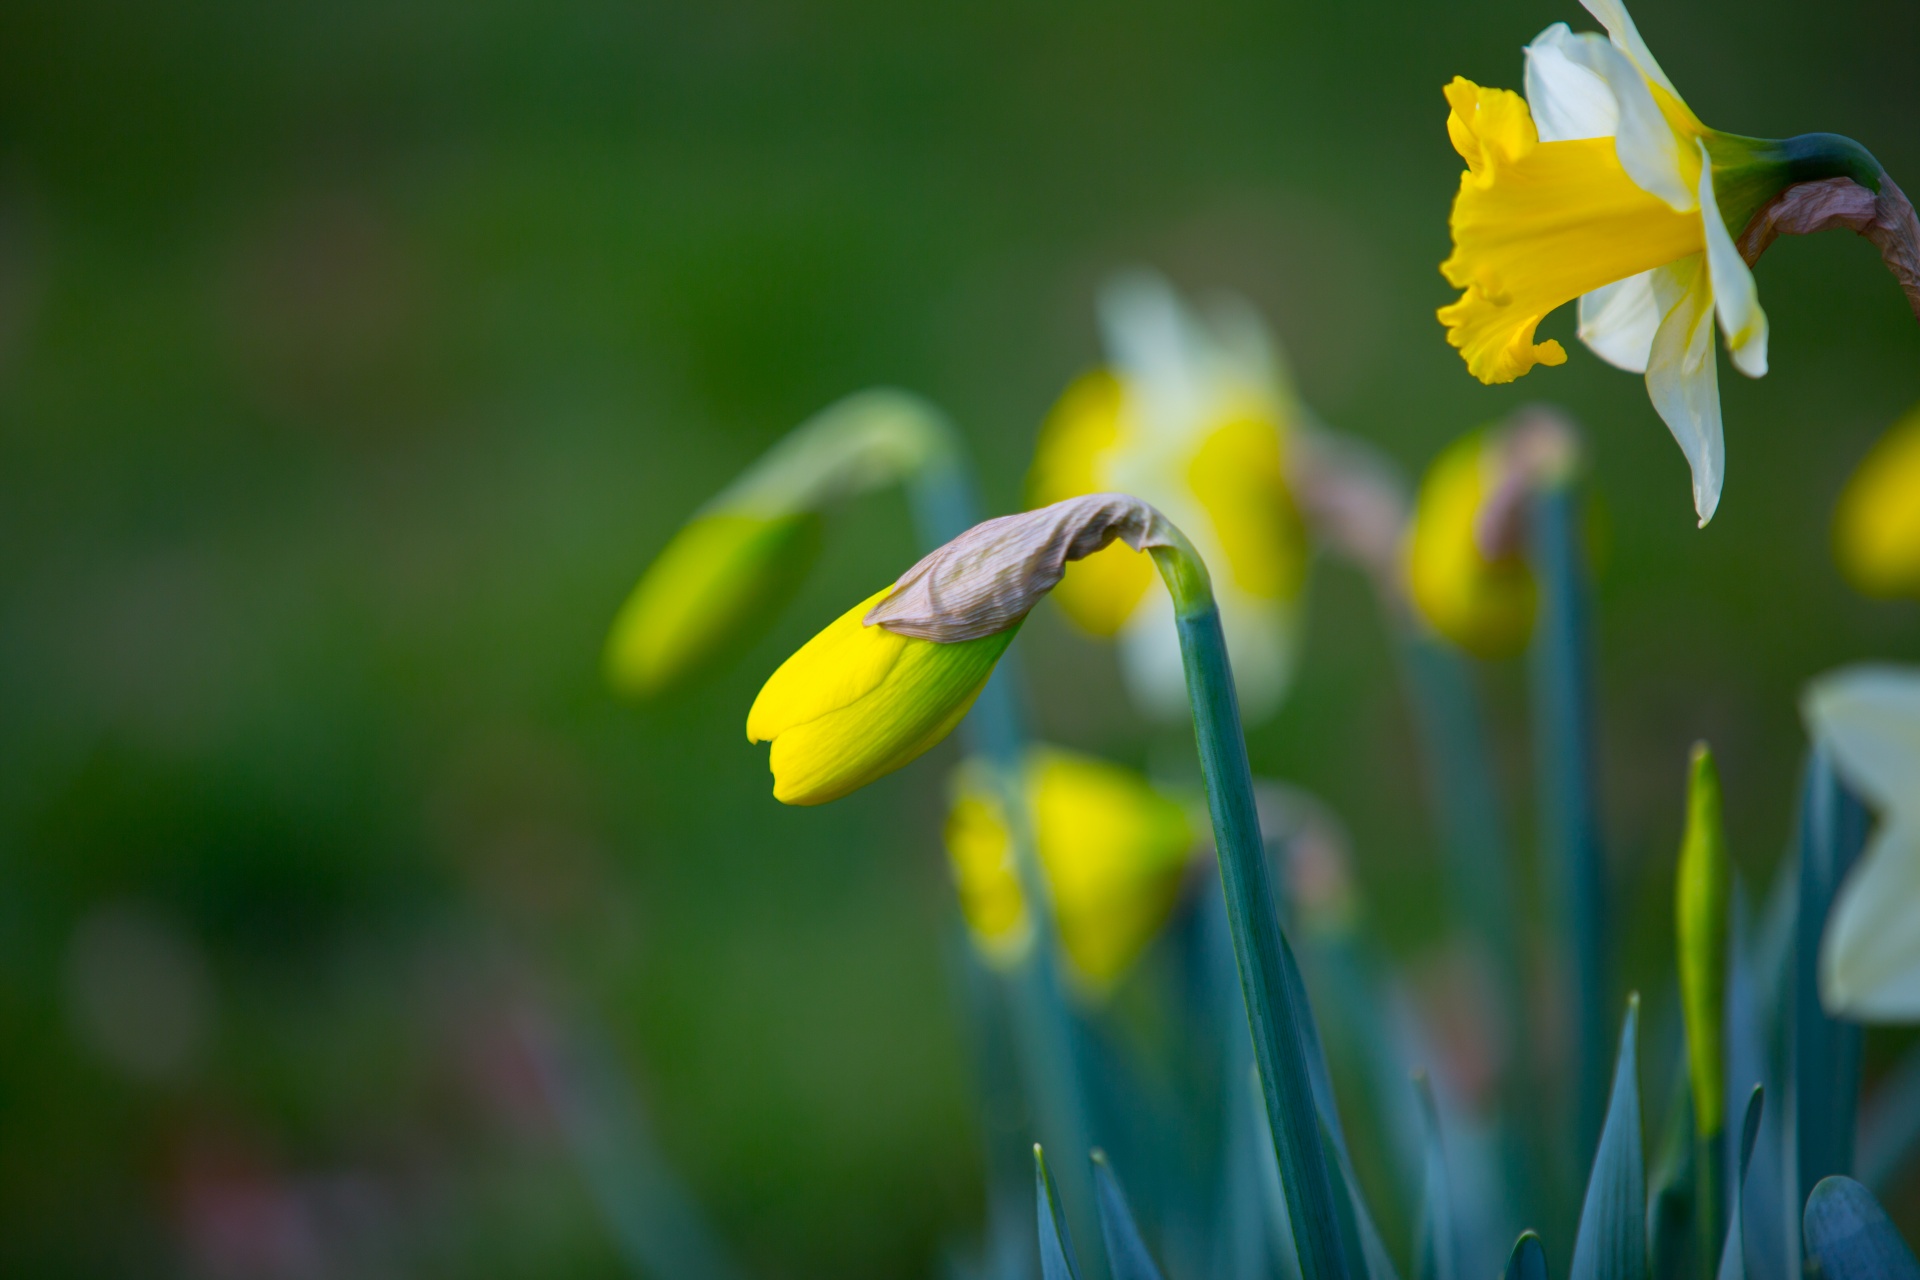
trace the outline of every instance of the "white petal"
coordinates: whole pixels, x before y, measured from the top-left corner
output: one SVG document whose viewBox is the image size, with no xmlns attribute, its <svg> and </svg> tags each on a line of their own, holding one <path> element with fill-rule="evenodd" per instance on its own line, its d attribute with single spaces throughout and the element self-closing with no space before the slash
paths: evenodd
<svg viewBox="0 0 1920 1280">
<path fill-rule="evenodd" d="M 1691 467 L 1695 507 L 1702 527 L 1710 520 L 1719 502 L 1724 473 L 1724 447 L 1713 342 L 1713 302 L 1711 282 L 1703 254 L 1695 254 L 1654 272 L 1654 293 L 1663 315 L 1649 354 L 1645 383 L 1654 406 L 1682 449 Z"/>
<path fill-rule="evenodd" d="M 1757 378 L 1767 373 L 1768 321 L 1758 302 L 1756 282 L 1719 215 L 1712 182 L 1710 160 L 1704 141 L 1696 140 L 1701 160 L 1698 195 L 1704 226 L 1707 259 L 1717 313 L 1733 365 L 1747 376 Z"/>
<path fill-rule="evenodd" d="M 1589 33 L 1573 34 L 1565 23 L 1554 23 L 1526 47 L 1525 94 L 1541 142 L 1614 136 L 1619 114 L 1614 95 L 1603 76 L 1592 68 L 1593 54 L 1581 47 L 1586 42 L 1607 45 L 1605 37 Z"/>
<path fill-rule="evenodd" d="M 1802 697 L 1802 714 L 1810 733 L 1830 749 L 1841 777 L 1883 811 L 1904 809 L 1920 820 L 1920 669 L 1880 664 L 1862 664 L 1823 675 L 1811 683 Z"/>
<path fill-rule="evenodd" d="M 1679 94 L 1656 61 L 1640 35 L 1622 0 L 1582 0 L 1582 4 L 1606 29 L 1613 42 L 1635 65 L 1644 76 L 1678 98 Z"/>
<path fill-rule="evenodd" d="M 1189 431 L 1205 409 L 1204 367 L 1206 339 L 1171 286 L 1155 272 L 1136 270 L 1117 274 L 1100 291 L 1097 309 L 1108 359 L 1126 381 L 1130 392 L 1139 397 L 1138 428 L 1150 436 L 1174 439 Z"/>
<path fill-rule="evenodd" d="M 1662 313 L 1656 301 L 1653 283 L 1654 271 L 1650 270 L 1602 287 L 1580 297 L 1578 305 L 1578 337 L 1606 362 L 1629 372 L 1644 373 Z"/>
<path fill-rule="evenodd" d="M 1915 927 L 1916 906 L 1920 904 L 1920 826 L 1893 824 L 1876 836 L 1841 888 L 1828 919 L 1821 945 L 1819 973 L 1822 1002 L 1830 1012 L 1865 1021 L 1920 1021 L 1920 928 Z"/>
</svg>

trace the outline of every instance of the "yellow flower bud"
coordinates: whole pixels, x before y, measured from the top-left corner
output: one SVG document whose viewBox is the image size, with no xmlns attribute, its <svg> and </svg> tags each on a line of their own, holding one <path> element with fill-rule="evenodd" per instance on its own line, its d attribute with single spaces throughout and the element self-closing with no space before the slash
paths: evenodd
<svg viewBox="0 0 1920 1280">
<path fill-rule="evenodd" d="M 1720 785 L 1711 752 L 1703 742 L 1693 748 L 1689 788 L 1687 822 L 1677 871 L 1676 918 L 1679 969 L 1696 1128 L 1703 1136 L 1719 1133 L 1724 1125 L 1724 1074 L 1722 1042 L 1727 964 L 1727 918 L 1730 875 L 1722 822 Z"/>
<path fill-rule="evenodd" d="M 1404 548 L 1407 584 L 1413 607 L 1437 633 L 1475 655 L 1487 658 L 1508 656 L 1524 648 L 1531 634 L 1535 608 L 1536 586 L 1518 543 L 1490 551 L 1481 544 L 1482 511 L 1501 481 L 1502 459 L 1498 449 L 1485 431 L 1461 437 L 1438 457 L 1422 483 Z"/>
<path fill-rule="evenodd" d="M 1031 752 L 1022 778 L 1039 860 L 1048 882 L 1060 945 L 1076 984 L 1084 995 L 1101 996 L 1128 970 L 1164 924 L 1177 901 L 1184 869 L 1197 841 L 1184 809 L 1132 770 L 1088 756 L 1051 748 Z M 977 944 L 989 958 L 1002 961 L 1021 955 L 1032 938 L 1025 903 L 1012 862 L 1011 839 L 1002 800 L 987 766 L 975 760 L 959 771 L 945 837 L 964 913 Z"/>
<path fill-rule="evenodd" d="M 1842 493 L 1835 514 L 1833 531 L 1835 558 L 1850 583 L 1865 595 L 1880 597 L 1920 596 L 1920 409 L 1915 409 L 1888 430 L 1863 460 Z"/>
<path fill-rule="evenodd" d="M 863 621 L 869 610 L 893 591 L 890 586 L 847 611 L 790 657 L 772 674 L 749 710 L 747 740 L 769 742 L 775 798 L 787 804 L 813 805 L 839 798 L 907 764 L 939 742 L 964 717 L 1018 628 L 1018 622 L 994 634 L 950 644 L 910 637 Z"/>
<path fill-rule="evenodd" d="M 642 577 L 619 612 L 609 634 L 604 659 L 606 677 L 618 692 L 639 697 L 653 696 L 687 677 L 715 655 L 725 653 L 737 639 L 756 633 L 756 620 L 773 612 L 803 574 L 818 548 L 818 518 L 808 512 L 772 517 L 733 512 L 718 512 L 696 518 L 681 529 Z"/>
</svg>

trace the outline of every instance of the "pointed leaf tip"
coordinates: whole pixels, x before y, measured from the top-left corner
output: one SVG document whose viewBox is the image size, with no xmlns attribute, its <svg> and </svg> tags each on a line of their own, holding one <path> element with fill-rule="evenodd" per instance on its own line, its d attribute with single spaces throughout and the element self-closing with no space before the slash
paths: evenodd
<svg viewBox="0 0 1920 1280">
<path fill-rule="evenodd" d="M 1641 1133 L 1641 1109 L 1637 1078 L 1637 1023 L 1640 997 L 1631 995 L 1622 1031 L 1610 1102 L 1589 1180 L 1570 1269 L 1571 1280 L 1645 1280 L 1649 1273 L 1647 1259 L 1645 1174 Z"/>
<path fill-rule="evenodd" d="M 1547 1280 L 1548 1274 L 1544 1249 L 1537 1234 L 1529 1230 L 1520 1235 L 1512 1249 L 1504 1275 L 1506 1280 Z"/>
<path fill-rule="evenodd" d="M 1103 1151 L 1095 1149 L 1092 1153 L 1097 1202 L 1103 1238 L 1114 1280 L 1162 1280 L 1162 1275 L 1147 1249 L 1118 1178 Z"/>
<path fill-rule="evenodd" d="M 1920 1264 L 1874 1197 L 1860 1183 L 1843 1176 L 1829 1176 L 1815 1186 L 1805 1207 L 1804 1230 L 1810 1263 L 1816 1263 L 1824 1280 L 1920 1280 Z"/>
<path fill-rule="evenodd" d="M 1047 1168 L 1043 1150 L 1038 1142 L 1033 1147 L 1035 1165 L 1038 1233 L 1042 1280 L 1079 1280 L 1079 1269 L 1059 1198 Z"/>
</svg>

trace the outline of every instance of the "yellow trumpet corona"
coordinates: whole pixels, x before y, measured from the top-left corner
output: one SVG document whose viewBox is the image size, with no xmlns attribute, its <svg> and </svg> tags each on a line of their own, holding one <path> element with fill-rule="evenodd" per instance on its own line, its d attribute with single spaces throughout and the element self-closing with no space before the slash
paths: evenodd
<svg viewBox="0 0 1920 1280">
<path fill-rule="evenodd" d="M 753 633 L 752 620 L 773 608 L 803 573 L 818 547 L 818 518 L 809 512 L 770 517 L 734 512 L 718 512 L 696 518 L 683 527 L 647 570 L 621 608 L 610 631 L 604 657 L 606 677 L 617 691 L 638 697 L 650 697 L 679 682 L 742 635 Z"/>
<path fill-rule="evenodd" d="M 1454 442 L 1434 462 L 1423 481 L 1405 543 L 1406 579 L 1411 603 L 1423 620 L 1445 639 L 1484 659 L 1509 656 L 1525 647 L 1531 635 L 1536 604 L 1536 583 L 1519 547 L 1510 547 L 1491 555 L 1481 546 L 1480 516 L 1495 486 L 1500 461 L 1486 432 L 1474 432 Z"/>
<path fill-rule="evenodd" d="M 769 742 L 775 799 L 792 805 L 814 805 L 837 799 L 911 762 L 946 736 L 970 708 L 1019 626 L 959 643 L 941 643 L 905 636 L 861 620 L 891 589 L 882 590 L 839 617 L 783 663 L 768 680 L 749 711 L 746 731 L 749 742 Z"/>
<path fill-rule="evenodd" d="M 1131 769 L 1077 753 L 1046 747 L 1030 753 L 1022 780 L 1040 862 L 1047 879 L 1061 948 L 1082 994 L 1097 996 L 1110 989 L 1140 955 L 1171 914 L 1196 837 L 1184 809 Z M 1012 861 L 1012 841 L 1002 801 L 985 764 L 972 760 L 959 771 L 944 835 L 963 910 L 975 942 L 989 958 L 1003 963 L 1023 955 L 1032 934 L 1025 901 Z"/>
<path fill-rule="evenodd" d="M 1920 597 L 1920 409 L 1915 409 L 1888 430 L 1863 460 L 1842 493 L 1835 514 L 1833 535 L 1836 560 L 1846 577 L 1863 594 L 1878 597 Z"/>
</svg>

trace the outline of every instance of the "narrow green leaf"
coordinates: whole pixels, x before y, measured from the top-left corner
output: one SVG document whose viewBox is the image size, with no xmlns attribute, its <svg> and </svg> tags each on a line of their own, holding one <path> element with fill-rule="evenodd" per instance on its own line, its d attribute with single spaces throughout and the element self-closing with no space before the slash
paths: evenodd
<svg viewBox="0 0 1920 1280">
<path fill-rule="evenodd" d="M 1745 1181 L 1761 1125 L 1764 1092 L 1762 1086 L 1755 1085 L 1749 1097 L 1745 1113 L 1737 1173 L 1725 1243 L 1720 1258 L 1717 1280 L 1747 1280 L 1744 1233 Z"/>
<path fill-rule="evenodd" d="M 1798 898 L 1793 951 L 1791 1128 L 1798 1165 L 1794 1204 L 1800 1204 L 1823 1176 L 1851 1172 L 1862 1047 L 1860 1026 L 1829 1017 L 1819 999 L 1817 967 L 1823 931 L 1837 890 L 1861 852 L 1868 824 L 1864 808 L 1836 775 L 1828 749 L 1817 743 L 1808 762 L 1801 801 Z"/>
<path fill-rule="evenodd" d="M 1056 1189 L 1047 1167 L 1041 1145 L 1036 1143 L 1034 1149 L 1039 1247 L 1042 1280 L 1078 1280 L 1079 1272 L 1070 1235 Z"/>
<path fill-rule="evenodd" d="M 1441 1137 L 1439 1117 L 1430 1081 L 1424 1072 L 1417 1072 L 1414 1081 L 1424 1121 L 1425 1143 L 1423 1200 L 1416 1230 L 1414 1265 L 1415 1280 L 1455 1280 L 1457 1273 L 1457 1251 L 1451 1189 Z"/>
<path fill-rule="evenodd" d="M 1723 825 L 1720 783 L 1712 755 L 1704 741 L 1693 747 L 1687 802 L 1687 820 L 1677 868 L 1675 910 L 1678 961 L 1695 1126 L 1702 1136 L 1722 1133 L 1725 1121 L 1723 1031 L 1725 1020 L 1729 884 L 1730 876 Z"/>
<path fill-rule="evenodd" d="M 1545 1253 L 1538 1235 L 1530 1230 L 1520 1234 L 1511 1252 L 1505 1272 L 1505 1280 L 1547 1280 L 1548 1274 Z"/>
<path fill-rule="evenodd" d="M 1845 1176 L 1830 1176 L 1815 1186 L 1805 1209 L 1804 1229 L 1809 1262 L 1825 1280 L 1920 1280 L 1920 1264 L 1872 1195 L 1860 1184 Z"/>
<path fill-rule="evenodd" d="M 1092 1154 L 1093 1173 L 1102 1231 L 1114 1280 L 1162 1280 L 1161 1273 L 1148 1252 L 1119 1181 L 1103 1151 L 1096 1149 Z"/>
<path fill-rule="evenodd" d="M 1662 1128 L 1659 1152 L 1654 1162 L 1648 1216 L 1649 1263 L 1654 1280 L 1689 1280 L 1693 1276 L 1695 1216 L 1695 1169 L 1696 1153 L 1692 1096 L 1684 1060 L 1673 1078 L 1673 1093 Z"/>
<path fill-rule="evenodd" d="M 1639 1000 L 1637 993 L 1629 999 L 1614 1076 L 1611 1098 L 1593 1164 L 1575 1244 L 1570 1273 L 1571 1280 L 1647 1280 L 1646 1201 L 1641 1132 L 1641 1109 L 1637 1078 L 1637 1026 Z"/>
</svg>

